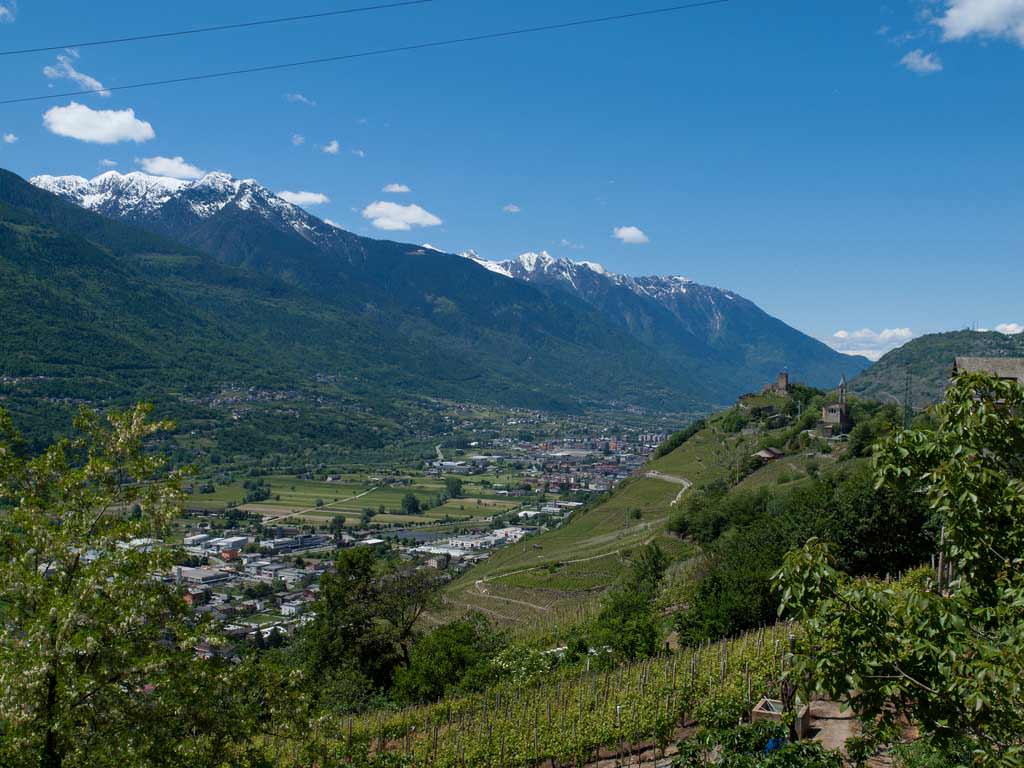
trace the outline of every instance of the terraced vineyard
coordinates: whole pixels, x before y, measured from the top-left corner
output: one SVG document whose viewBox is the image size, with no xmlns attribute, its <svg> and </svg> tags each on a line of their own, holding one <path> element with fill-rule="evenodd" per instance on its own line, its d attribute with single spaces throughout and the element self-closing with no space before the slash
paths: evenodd
<svg viewBox="0 0 1024 768">
<path fill-rule="evenodd" d="M 670 454 L 645 466 L 643 472 L 623 483 L 614 493 L 592 508 L 574 514 L 563 527 L 495 552 L 491 558 L 451 584 L 446 593 L 446 618 L 475 609 L 506 626 L 522 624 L 552 624 L 553 617 L 589 614 L 606 589 L 615 583 L 628 566 L 631 555 L 653 540 L 675 559 L 688 555 L 692 547 L 666 532 L 670 510 L 684 488 L 677 480 L 685 479 L 698 484 L 714 478 L 727 471 L 726 462 L 716 463 L 716 448 L 723 438 L 711 429 L 705 429 Z M 661 473 L 676 480 L 647 476 L 647 472 Z"/>
<path fill-rule="evenodd" d="M 581 765 L 603 753 L 628 754 L 643 744 L 664 750 L 688 723 L 737 722 L 763 694 L 777 695 L 790 633 L 797 629 L 790 625 L 776 625 L 734 639 L 604 671 L 565 666 L 561 672 L 543 673 L 525 685 L 502 685 L 475 696 L 449 699 L 438 704 L 356 718 L 323 720 L 307 738 L 334 757 L 357 760 L 386 753 L 394 759 L 387 765 L 447 768 L 517 768 L 544 764 Z M 298 759 L 297 744 L 281 743 L 282 758 Z"/>
</svg>

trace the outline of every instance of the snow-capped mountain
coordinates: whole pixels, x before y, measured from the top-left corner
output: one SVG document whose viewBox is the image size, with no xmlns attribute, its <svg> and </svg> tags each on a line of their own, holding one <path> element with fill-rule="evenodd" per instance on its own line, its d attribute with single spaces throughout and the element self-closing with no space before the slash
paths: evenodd
<svg viewBox="0 0 1024 768">
<path fill-rule="evenodd" d="M 252 179 L 236 179 L 225 173 L 210 173 L 192 182 L 138 173 L 108 172 L 89 180 L 76 176 L 37 176 L 31 183 L 94 212 L 133 223 L 213 256 L 221 262 L 266 275 L 296 287 L 376 313 L 387 303 L 394 311 L 439 312 L 438 295 L 464 289 L 471 277 L 465 270 L 467 260 L 487 271 L 487 281 L 474 269 L 472 280 L 493 296 L 504 295 L 513 307 L 537 289 L 560 308 L 577 307 L 565 314 L 565 323 L 585 310 L 601 318 L 603 326 L 639 343 L 645 351 L 696 378 L 686 386 L 692 391 L 735 392 L 760 386 L 786 367 L 807 383 L 832 386 L 842 372 L 852 376 L 868 364 L 863 360 L 845 357 L 762 311 L 758 306 L 731 291 L 703 285 L 677 275 L 637 277 L 610 272 L 598 263 L 557 258 L 546 252 L 526 253 L 507 261 L 491 261 L 472 251 L 457 257 L 434 248 L 363 238 L 329 224 L 286 201 Z M 575 332 L 585 332 L 598 326 L 592 318 Z M 478 300 L 461 295 L 464 307 Z"/>
<path fill-rule="evenodd" d="M 693 326 L 693 312 L 697 309 L 706 321 L 690 330 L 710 335 L 720 331 L 723 319 L 723 310 L 728 311 L 732 309 L 731 303 L 740 302 L 751 303 L 731 291 L 699 284 L 686 277 L 676 275 L 662 276 L 630 276 L 611 272 L 599 263 L 554 257 L 546 251 L 524 253 L 513 259 L 505 261 L 488 261 L 473 251 L 460 254 L 494 272 L 528 282 L 559 287 L 572 291 L 593 304 L 615 287 L 624 289 L 643 299 L 653 300 L 671 312 L 688 326 Z"/>
<path fill-rule="evenodd" d="M 176 237 L 225 212 L 252 212 L 277 229 L 294 231 L 304 238 L 318 244 L 327 244 L 335 235 L 336 229 L 298 207 L 282 199 L 253 179 L 236 179 L 224 172 L 211 172 L 196 180 L 188 181 L 138 172 L 122 173 L 110 171 L 89 179 L 77 176 L 56 176 L 42 175 L 30 178 L 31 183 L 99 214 L 140 224 Z"/>
<path fill-rule="evenodd" d="M 860 358 L 844 358 L 832 349 L 764 312 L 754 303 L 732 291 L 695 282 L 684 276 L 632 276 L 613 273 L 597 262 L 556 258 L 545 251 L 524 253 L 507 261 L 489 261 L 471 250 L 461 255 L 493 272 L 549 290 L 566 291 L 586 301 L 643 342 L 677 358 L 701 358 L 710 369 L 740 365 L 757 373 L 748 380 L 752 389 L 757 383 L 756 375 L 768 380 L 774 371 L 787 367 L 808 383 L 832 386 L 836 368 L 858 372 L 868 363 Z"/>
</svg>

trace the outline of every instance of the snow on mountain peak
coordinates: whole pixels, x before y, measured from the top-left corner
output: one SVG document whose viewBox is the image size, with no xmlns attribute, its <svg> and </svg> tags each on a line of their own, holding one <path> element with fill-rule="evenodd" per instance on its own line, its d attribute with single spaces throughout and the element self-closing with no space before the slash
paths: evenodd
<svg viewBox="0 0 1024 768">
<path fill-rule="evenodd" d="M 519 265 L 528 272 L 533 272 L 539 270 L 545 271 L 548 267 L 557 262 L 546 250 L 539 252 L 527 252 L 519 255 L 516 259 Z"/>
<path fill-rule="evenodd" d="M 513 279 L 513 275 L 503 263 L 495 262 L 487 260 L 479 256 L 475 250 L 470 249 L 458 255 L 467 259 L 492 272 Z M 423 246 L 429 247 L 436 251 L 432 246 Z"/>
<path fill-rule="evenodd" d="M 160 206 L 188 183 L 182 180 L 159 176 L 154 176 L 138 171 L 123 174 L 116 171 L 108 171 L 88 180 L 78 176 L 55 176 L 43 175 L 34 177 L 29 181 L 39 187 L 70 200 L 85 208 L 106 213 L 117 211 L 123 212 L 137 209 L 151 210 Z"/>
</svg>

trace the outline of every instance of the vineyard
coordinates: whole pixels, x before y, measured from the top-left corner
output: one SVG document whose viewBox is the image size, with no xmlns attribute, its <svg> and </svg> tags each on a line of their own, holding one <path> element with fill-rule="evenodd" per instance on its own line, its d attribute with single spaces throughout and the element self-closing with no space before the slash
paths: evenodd
<svg viewBox="0 0 1024 768">
<path fill-rule="evenodd" d="M 792 625 L 776 625 L 733 639 L 603 671 L 589 670 L 590 664 L 543 673 L 522 685 L 504 684 L 481 694 L 393 712 L 319 722 L 316 732 L 305 735 L 306 748 L 312 742 L 322 745 L 323 753 L 345 764 L 373 758 L 372 764 L 448 768 L 514 768 L 544 765 L 557 766 L 582 765 L 602 754 L 626 755 L 642 744 L 663 750 L 677 738 L 680 727 L 689 723 L 735 724 L 748 713 L 758 697 L 777 694 Z"/>
</svg>

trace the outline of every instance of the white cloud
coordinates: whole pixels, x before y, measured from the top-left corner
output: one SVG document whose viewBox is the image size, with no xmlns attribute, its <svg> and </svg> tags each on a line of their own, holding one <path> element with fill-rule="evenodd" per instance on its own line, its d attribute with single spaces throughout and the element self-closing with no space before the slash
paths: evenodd
<svg viewBox="0 0 1024 768">
<path fill-rule="evenodd" d="M 18 140 L 18 136 L 13 133 L 4 133 L 2 138 L 4 143 L 9 144 L 15 144 Z"/>
<path fill-rule="evenodd" d="M 385 186 L 382 191 L 395 194 L 409 193 L 412 190 L 407 185 L 400 183 L 390 183 Z"/>
<path fill-rule="evenodd" d="M 155 138 L 155 133 L 151 124 L 136 118 L 134 110 L 130 108 L 122 110 L 95 110 L 73 101 L 66 106 L 54 106 L 43 114 L 44 125 L 51 133 L 88 142 L 104 144 L 111 144 L 123 141 L 143 142 Z"/>
<path fill-rule="evenodd" d="M 520 213 L 522 209 L 519 205 L 512 203 L 503 206 L 502 210 L 507 213 L 514 214 Z"/>
<path fill-rule="evenodd" d="M 404 231 L 416 226 L 424 227 L 437 226 L 443 223 L 440 218 L 417 205 L 402 205 L 391 202 L 378 201 L 370 204 L 362 212 L 363 217 L 372 221 L 373 226 L 379 229 L 390 231 Z"/>
<path fill-rule="evenodd" d="M 1004 323 L 995 326 L 995 330 L 1001 333 L 1009 335 L 1015 335 L 1024 333 L 1024 325 L 1017 323 Z"/>
<path fill-rule="evenodd" d="M 322 152 L 333 155 L 337 155 L 340 150 L 340 146 L 337 140 L 331 140 L 328 144 L 322 147 Z"/>
<path fill-rule="evenodd" d="M 330 198 L 326 195 L 322 193 L 305 191 L 282 191 L 277 193 L 277 196 L 292 204 L 299 206 L 309 206 L 330 203 Z"/>
<path fill-rule="evenodd" d="M 291 142 L 293 146 L 300 146 L 304 144 L 306 139 L 303 135 L 297 133 L 292 135 Z"/>
<path fill-rule="evenodd" d="M 942 71 L 943 67 L 941 60 L 936 53 L 926 53 L 921 49 L 915 49 L 904 55 L 900 61 L 901 65 L 910 71 L 922 75 L 927 75 Z"/>
<path fill-rule="evenodd" d="M 842 353 L 854 355 L 862 355 L 872 360 L 877 360 L 885 353 L 904 344 L 916 336 L 910 328 L 901 328 L 883 329 L 880 333 L 867 328 L 853 331 L 841 330 L 836 331 L 828 342 L 833 348 Z"/>
<path fill-rule="evenodd" d="M 83 90 L 96 91 L 100 96 L 107 97 L 111 95 L 109 91 L 105 90 L 103 84 L 95 78 L 79 71 L 74 66 L 70 55 L 57 55 L 57 66 L 48 65 L 43 68 L 43 74 L 50 79 L 59 79 L 64 78 L 69 79 L 78 84 Z"/>
<path fill-rule="evenodd" d="M 0 23 L 10 23 L 14 22 L 16 18 L 17 6 L 16 0 L 0 0 Z"/>
<path fill-rule="evenodd" d="M 585 246 L 579 243 L 574 242 L 566 238 L 562 238 L 559 244 L 563 247 L 575 250 L 581 250 L 585 248 Z"/>
<path fill-rule="evenodd" d="M 634 226 L 616 227 L 613 231 L 613 237 L 627 244 L 643 244 L 649 242 L 649 238 L 643 230 Z"/>
<path fill-rule="evenodd" d="M 172 177 L 178 179 L 197 179 L 205 175 L 206 171 L 188 163 L 180 156 L 171 157 L 155 156 L 153 157 L 137 159 L 136 162 L 148 173 L 155 175 Z"/>
<path fill-rule="evenodd" d="M 102 159 L 98 162 L 101 167 L 110 168 L 116 167 L 118 165 L 117 161 L 109 159 Z"/>
<path fill-rule="evenodd" d="M 1019 44 L 1024 45 L 1024 0 L 945 0 L 946 9 L 943 15 L 938 17 L 933 21 L 943 30 L 943 39 L 947 41 L 958 41 L 975 35 L 983 37 L 1002 37 L 1016 40 Z"/>
<path fill-rule="evenodd" d="M 358 157 L 363 158 L 367 155 L 366 154 L 364 150 L 360 149 L 354 149 L 350 151 L 352 152 L 352 154 Z"/>
<path fill-rule="evenodd" d="M 316 107 L 316 102 L 312 100 L 300 93 L 288 93 L 284 95 L 286 100 L 291 103 L 300 103 L 312 107 Z"/>
</svg>

